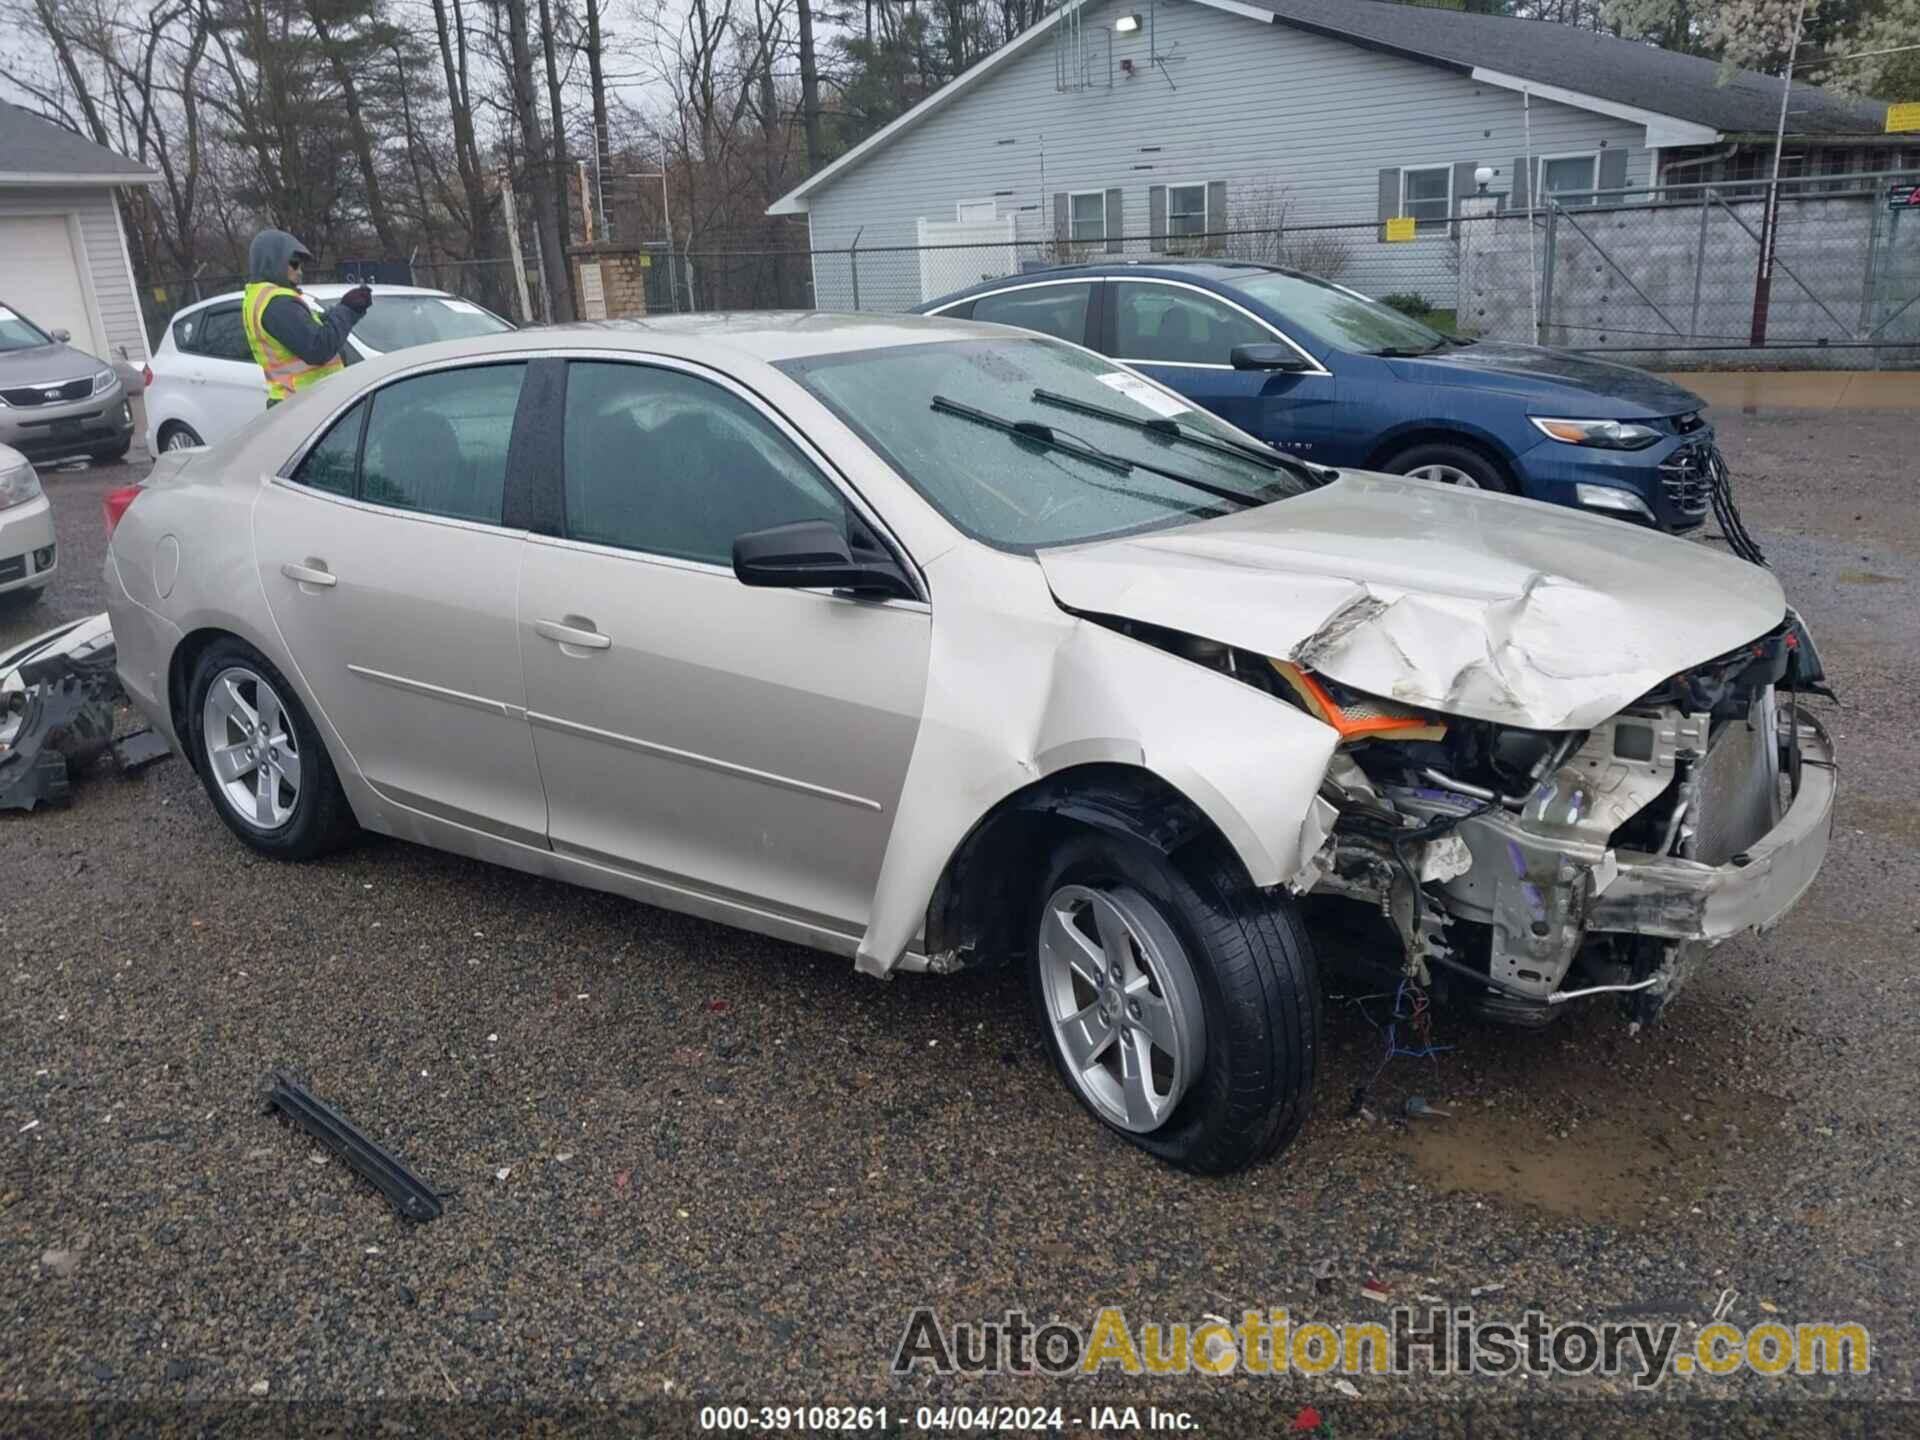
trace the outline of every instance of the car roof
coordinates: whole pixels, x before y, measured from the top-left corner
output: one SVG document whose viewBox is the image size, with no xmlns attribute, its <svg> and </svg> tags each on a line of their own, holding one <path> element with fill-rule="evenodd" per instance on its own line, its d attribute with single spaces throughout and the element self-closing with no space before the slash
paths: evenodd
<svg viewBox="0 0 1920 1440">
<path fill-rule="evenodd" d="M 356 286 L 345 282 L 328 282 L 302 286 L 301 292 L 311 298 L 324 301 L 336 301 Z M 171 317 L 169 324 L 181 317 L 218 303 L 237 301 L 244 297 L 244 290 L 232 290 L 183 306 Z M 412 295 L 451 299 L 458 298 L 445 291 L 427 287 L 380 285 L 374 288 L 378 295 Z"/>
<path fill-rule="evenodd" d="M 681 338 L 707 340 L 744 355 L 768 362 L 944 341 L 1007 337 L 1005 328 L 946 318 L 907 314 L 801 311 L 797 312 L 753 312 L 673 315 L 640 319 L 582 322 L 519 332 L 523 336 L 545 337 L 545 345 L 566 344 L 565 336 L 585 345 L 644 351 L 661 341 Z"/>
<path fill-rule="evenodd" d="M 1156 257 L 1138 260 L 1119 260 L 1036 269 L 979 282 L 926 303 L 937 307 L 971 296 L 1016 286 L 1082 278 L 1097 279 L 1124 276 L 1230 284 L 1258 274 L 1282 274 L 1310 280 L 1319 278 L 1265 263 L 1209 258 Z"/>
</svg>

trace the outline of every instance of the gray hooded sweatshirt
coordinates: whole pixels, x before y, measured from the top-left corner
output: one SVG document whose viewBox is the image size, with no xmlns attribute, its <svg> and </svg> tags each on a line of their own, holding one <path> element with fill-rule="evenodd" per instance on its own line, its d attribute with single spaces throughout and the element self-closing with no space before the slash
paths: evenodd
<svg viewBox="0 0 1920 1440">
<path fill-rule="evenodd" d="M 282 294 L 271 299 L 262 316 L 262 328 L 307 364 L 320 365 L 340 355 L 360 314 L 338 303 L 318 316 L 302 301 Z M 288 287 L 287 265 L 294 256 L 312 254 L 294 236 L 282 230 L 266 229 L 255 236 L 249 251 L 249 282 L 266 282 Z"/>
</svg>

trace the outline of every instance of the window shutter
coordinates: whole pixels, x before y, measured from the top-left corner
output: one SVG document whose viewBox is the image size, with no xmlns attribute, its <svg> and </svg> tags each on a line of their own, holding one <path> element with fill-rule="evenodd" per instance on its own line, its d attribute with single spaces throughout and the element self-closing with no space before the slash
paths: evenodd
<svg viewBox="0 0 1920 1440">
<path fill-rule="evenodd" d="M 1464 201 L 1477 197 L 1478 191 L 1474 176 L 1480 162 L 1474 161 L 1456 162 L 1453 168 L 1452 203 L 1452 213 L 1457 216 Z"/>
<path fill-rule="evenodd" d="M 1400 212 L 1401 196 L 1401 176 L 1398 168 L 1381 168 L 1378 173 L 1378 195 L 1377 218 L 1381 224 L 1380 239 L 1385 240 L 1385 222 L 1398 216 Z"/>
<path fill-rule="evenodd" d="M 1509 209 L 1526 209 L 1529 203 L 1530 180 L 1528 163 L 1525 155 L 1514 158 L 1512 171 L 1513 179 L 1510 189 Z"/>
<path fill-rule="evenodd" d="M 1598 188 L 1602 190 L 1620 190 L 1626 186 L 1627 152 L 1625 147 L 1604 149 L 1600 152 L 1598 166 Z M 1621 197 L 1614 197 L 1610 200 L 1603 200 L 1598 203 L 1617 203 Z"/>
<path fill-rule="evenodd" d="M 1148 189 L 1149 207 L 1149 231 L 1153 235 L 1153 249 L 1163 249 L 1167 232 L 1167 187 L 1163 185 L 1152 185 Z"/>
<path fill-rule="evenodd" d="M 1108 188 L 1105 193 L 1105 210 L 1106 250 L 1111 253 L 1119 253 L 1123 247 L 1124 226 L 1123 209 L 1123 190 L 1119 188 Z"/>
<path fill-rule="evenodd" d="M 1227 206 L 1227 181 L 1209 181 L 1206 187 L 1207 229 L 1211 232 L 1222 232 L 1231 228 Z"/>
<path fill-rule="evenodd" d="M 1063 244 L 1071 239 L 1071 231 L 1069 213 L 1069 195 L 1065 192 L 1055 192 L 1053 199 L 1053 225 L 1055 239 Z"/>
</svg>

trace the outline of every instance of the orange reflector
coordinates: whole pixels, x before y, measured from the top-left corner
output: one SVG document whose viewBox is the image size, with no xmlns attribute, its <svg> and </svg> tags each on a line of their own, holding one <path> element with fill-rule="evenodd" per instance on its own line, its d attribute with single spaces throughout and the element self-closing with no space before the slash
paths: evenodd
<svg viewBox="0 0 1920 1440">
<path fill-rule="evenodd" d="M 1429 720 L 1422 715 L 1372 699 L 1343 707 L 1311 674 L 1288 662 L 1273 659 L 1270 663 L 1310 714 L 1336 730 L 1343 744 L 1371 738 L 1410 740 L 1440 740 L 1446 735 L 1446 724 Z"/>
</svg>

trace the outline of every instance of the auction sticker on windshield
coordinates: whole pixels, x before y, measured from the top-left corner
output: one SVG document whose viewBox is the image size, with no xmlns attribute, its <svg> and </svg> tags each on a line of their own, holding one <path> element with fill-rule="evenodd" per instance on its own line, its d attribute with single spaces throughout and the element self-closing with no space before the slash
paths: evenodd
<svg viewBox="0 0 1920 1440">
<path fill-rule="evenodd" d="M 465 314 L 482 314 L 480 307 L 469 302 L 448 299 L 441 302 L 445 309 L 458 313 Z"/>
<path fill-rule="evenodd" d="M 1164 418 L 1171 418 L 1188 412 L 1191 408 L 1177 397 L 1165 392 L 1136 376 L 1123 372 L 1112 372 L 1097 376 L 1098 381 Z"/>
</svg>

